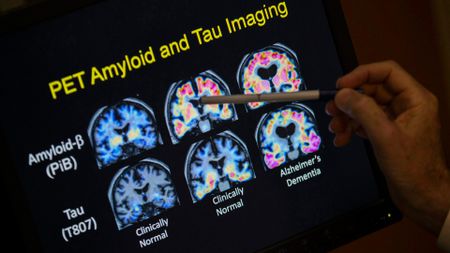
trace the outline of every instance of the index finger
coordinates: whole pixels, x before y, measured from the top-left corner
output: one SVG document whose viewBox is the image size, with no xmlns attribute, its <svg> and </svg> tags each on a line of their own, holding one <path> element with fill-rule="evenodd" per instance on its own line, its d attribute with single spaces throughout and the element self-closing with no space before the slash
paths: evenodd
<svg viewBox="0 0 450 253">
<path fill-rule="evenodd" d="M 362 65 L 358 67 L 353 71 L 339 79 L 337 83 L 338 88 L 356 88 L 361 86 L 364 84 L 382 84 L 385 89 L 395 95 L 397 95 L 409 89 L 415 89 L 420 88 L 420 84 L 416 82 L 414 78 L 407 73 L 400 65 L 392 61 L 385 61 L 387 62 L 371 63 L 373 64 Z"/>
</svg>

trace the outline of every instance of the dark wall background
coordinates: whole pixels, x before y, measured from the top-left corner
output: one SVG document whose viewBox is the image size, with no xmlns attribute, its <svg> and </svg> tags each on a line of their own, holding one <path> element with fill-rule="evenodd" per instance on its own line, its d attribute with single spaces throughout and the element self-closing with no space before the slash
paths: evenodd
<svg viewBox="0 0 450 253">
<path fill-rule="evenodd" d="M 441 119 L 443 125 L 442 134 L 448 161 L 450 157 L 450 130 L 449 97 L 450 86 L 445 68 L 448 63 L 448 41 L 450 30 L 449 20 L 450 14 L 448 1 L 435 0 L 431 1 L 419 0 L 341 0 L 358 59 L 361 64 L 390 59 L 396 60 L 440 99 Z M 370 252 L 442 252 L 436 248 L 436 238 L 406 218 L 401 222 L 335 250 L 333 253 Z"/>
</svg>

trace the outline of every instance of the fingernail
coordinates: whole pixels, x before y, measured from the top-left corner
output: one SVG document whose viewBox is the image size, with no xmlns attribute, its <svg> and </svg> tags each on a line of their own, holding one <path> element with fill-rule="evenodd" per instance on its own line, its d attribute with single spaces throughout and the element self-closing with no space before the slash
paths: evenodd
<svg viewBox="0 0 450 253">
<path fill-rule="evenodd" d="M 342 78 L 343 77 L 341 77 L 337 79 L 336 84 L 336 88 L 339 89 L 341 85 L 340 86 L 340 82 Z"/>
<path fill-rule="evenodd" d="M 337 142 L 337 138 L 335 137 L 333 141 L 333 145 L 336 147 L 339 147 Z"/>
<path fill-rule="evenodd" d="M 328 106 L 328 102 L 327 105 L 325 107 L 325 112 L 328 116 L 332 116 L 331 111 L 330 113 Z"/>
<path fill-rule="evenodd" d="M 329 133 L 330 132 L 334 134 L 335 132 L 332 127 L 331 122 L 330 123 L 328 126 Z"/>
</svg>

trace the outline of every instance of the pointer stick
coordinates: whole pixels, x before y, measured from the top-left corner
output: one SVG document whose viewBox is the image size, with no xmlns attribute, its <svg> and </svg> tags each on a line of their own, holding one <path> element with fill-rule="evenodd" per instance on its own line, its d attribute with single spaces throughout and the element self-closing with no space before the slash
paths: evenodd
<svg viewBox="0 0 450 253">
<path fill-rule="evenodd" d="M 327 101 L 333 99 L 337 92 L 337 90 L 311 90 L 309 91 L 305 91 L 285 93 L 279 93 L 257 94 L 248 94 L 246 95 L 242 94 L 238 95 L 220 96 L 205 96 L 200 98 L 200 102 L 203 104 L 244 104 L 252 102 L 283 102 L 300 101 L 323 100 Z"/>
</svg>

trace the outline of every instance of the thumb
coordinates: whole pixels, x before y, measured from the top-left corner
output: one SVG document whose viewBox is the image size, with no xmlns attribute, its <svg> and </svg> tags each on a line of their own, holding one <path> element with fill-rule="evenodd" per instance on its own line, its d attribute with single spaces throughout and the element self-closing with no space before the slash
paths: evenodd
<svg viewBox="0 0 450 253">
<path fill-rule="evenodd" d="M 389 145 L 392 134 L 395 127 L 394 123 L 389 119 L 380 106 L 376 103 L 374 99 L 351 89 L 342 89 L 336 94 L 335 99 L 336 106 L 343 112 L 352 119 L 361 124 L 372 144 L 377 145 Z"/>
</svg>

